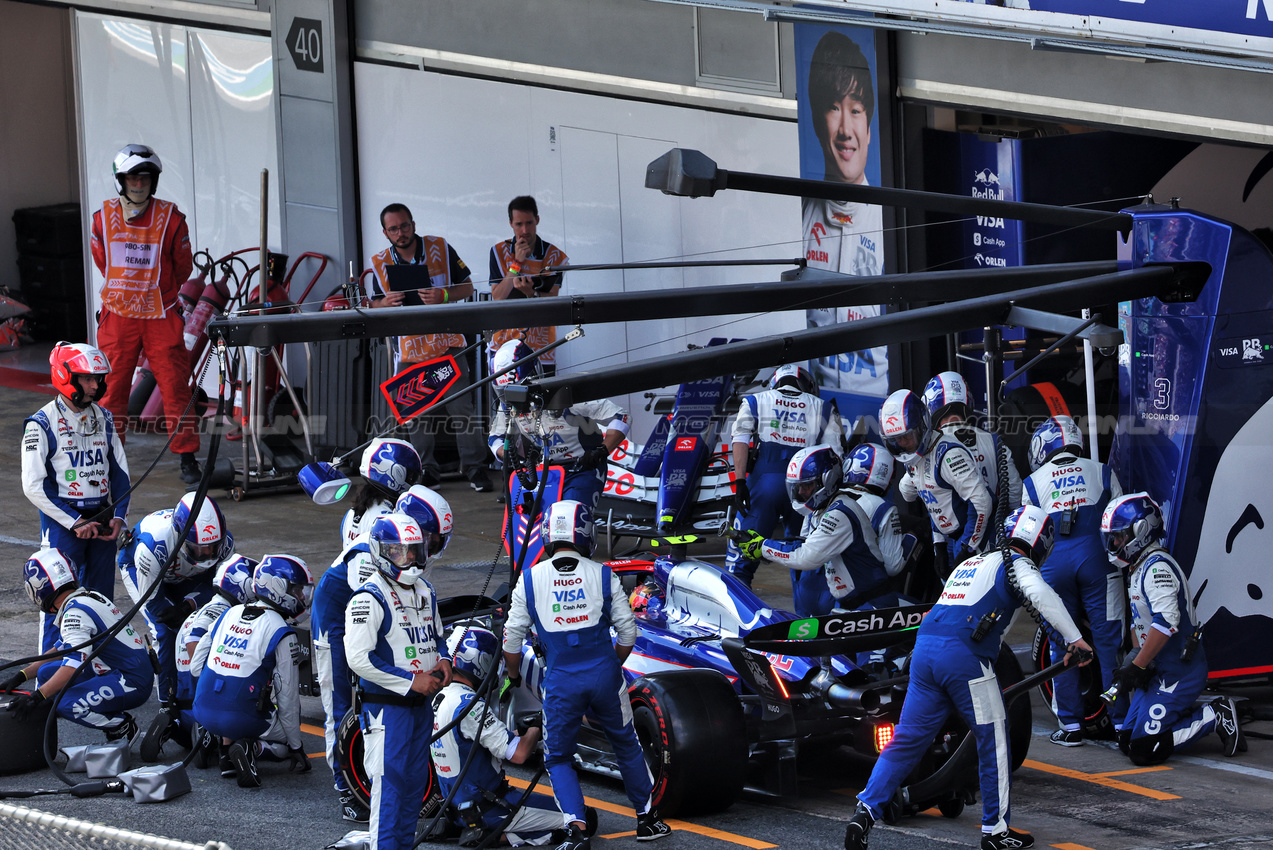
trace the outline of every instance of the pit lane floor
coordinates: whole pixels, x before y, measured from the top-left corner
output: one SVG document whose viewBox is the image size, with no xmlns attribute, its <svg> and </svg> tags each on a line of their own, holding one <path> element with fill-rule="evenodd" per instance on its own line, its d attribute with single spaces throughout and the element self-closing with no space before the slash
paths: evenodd
<svg viewBox="0 0 1273 850">
<path fill-rule="evenodd" d="M 1095 744 L 1069 749 L 1047 743 L 1053 720 L 1037 694 L 1032 694 L 1036 732 L 1027 764 L 1014 775 L 1013 825 L 1034 832 L 1038 847 L 1103 850 L 1224 846 L 1236 850 L 1273 843 L 1273 819 L 1266 813 L 1273 786 L 1273 744 L 1252 737 L 1249 752 L 1231 760 L 1221 757 L 1218 739 L 1211 737 L 1157 769 L 1137 769 L 1115 750 Z M 121 794 L 92 799 L 44 797 L 14 803 L 106 824 L 196 842 L 220 840 L 237 850 L 323 847 L 356 826 L 340 820 L 328 772 L 321 758 L 321 709 L 317 698 L 302 698 L 307 746 L 316 769 L 305 775 L 289 775 L 281 765 L 262 764 L 263 789 L 245 791 L 213 770 L 190 770 L 193 792 L 167 804 L 139 805 Z M 748 796 L 727 811 L 708 816 L 687 816 L 659 846 L 684 850 L 729 850 L 734 847 L 839 848 L 855 794 L 869 777 L 869 762 L 843 750 L 806 753 L 801 762 L 801 797 L 784 801 Z M 21 494 L 18 450 L 22 418 L 50 399 L 45 395 L 0 387 L 0 424 L 13 449 L 0 454 L 0 470 L 13 485 L 0 501 L 0 555 L 10 567 L 0 572 L 0 657 L 13 660 L 34 648 L 36 618 L 21 588 L 18 566 L 39 545 L 35 511 Z M 272 491 L 237 503 L 215 490 L 241 552 L 256 557 L 268 552 L 287 552 L 304 558 L 318 576 L 335 555 L 342 506 L 319 508 L 298 492 Z M 455 510 L 457 532 L 443 562 L 431 569 L 430 579 L 443 595 L 480 591 L 499 546 L 501 507 L 491 494 L 476 494 L 461 480 L 447 480 L 440 489 Z M 929 813 L 872 831 L 870 847 L 885 850 L 978 845 L 979 807 L 973 804 L 956 820 Z M 634 821 L 618 781 L 584 776 L 584 793 L 601 804 L 597 850 L 635 848 Z M 133 498 L 130 525 L 152 510 L 174 505 L 184 490 L 177 477 L 177 458 L 167 453 Z M 126 448 L 135 475 L 159 452 L 164 440 L 156 435 L 132 435 Z M 756 583 L 762 596 L 779 606 L 790 607 L 786 574 L 766 567 Z M 62 787 L 49 771 L 0 778 L 0 790 Z M 65 722 L 60 724 L 61 744 L 97 743 L 101 736 Z M 1028 642 L 1028 622 L 1008 633 L 1014 647 Z M 157 709 L 153 700 L 136 713 L 144 728 Z M 693 555 L 720 552 L 717 540 L 691 548 Z M 1273 724 L 1255 722 L 1246 729 L 1273 734 Z M 166 760 L 178 760 L 185 752 L 170 744 Z M 507 574 L 505 565 L 495 571 L 495 585 Z M 519 769 L 513 774 L 526 780 L 532 772 Z M 239 445 L 222 443 L 237 457 Z"/>
</svg>

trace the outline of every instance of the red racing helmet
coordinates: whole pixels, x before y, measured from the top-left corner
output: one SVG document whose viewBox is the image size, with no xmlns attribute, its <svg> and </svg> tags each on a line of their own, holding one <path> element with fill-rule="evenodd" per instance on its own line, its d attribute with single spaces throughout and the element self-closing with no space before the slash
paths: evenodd
<svg viewBox="0 0 1273 850">
<path fill-rule="evenodd" d="M 70 343 L 62 341 L 55 345 L 50 355 L 51 377 L 54 388 L 61 394 L 69 399 L 77 407 L 85 407 L 85 398 L 83 390 L 74 380 L 74 375 L 94 375 L 102 378 L 91 401 L 96 402 L 103 396 L 106 388 L 105 376 L 111 372 L 110 360 L 100 350 L 85 343 Z"/>
</svg>

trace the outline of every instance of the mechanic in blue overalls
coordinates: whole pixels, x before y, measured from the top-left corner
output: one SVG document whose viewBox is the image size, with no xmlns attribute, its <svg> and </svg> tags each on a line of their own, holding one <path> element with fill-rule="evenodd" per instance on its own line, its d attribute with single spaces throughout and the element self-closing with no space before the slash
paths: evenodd
<svg viewBox="0 0 1273 850">
<path fill-rule="evenodd" d="M 517 442 L 532 445 L 531 454 L 539 447 L 541 439 L 546 446 L 545 465 L 561 465 L 565 472 L 561 499 L 576 500 L 594 509 L 606 482 L 607 458 L 627 435 L 630 425 L 628 411 L 608 399 L 576 403 L 562 410 L 544 409 L 536 413 L 512 412 L 503 401 L 503 387 L 541 374 L 536 360 L 498 376 L 495 381 L 496 391 L 501 400 L 489 432 L 489 444 L 494 454 L 502 463 L 505 459 L 506 443 Z M 493 362 L 493 372 L 498 373 L 534 352 L 521 340 L 510 340 L 499 348 Z M 526 448 L 516 451 L 530 463 Z M 510 417 L 515 427 L 510 435 Z"/>
<path fill-rule="evenodd" d="M 434 735 L 449 727 L 430 747 L 442 792 L 450 797 L 452 808 L 459 814 L 460 846 L 472 846 L 511 817 L 503 832 L 513 846 L 525 844 L 543 845 L 567 828 L 570 822 L 550 795 L 532 794 L 524 804 L 514 810 L 523 793 L 510 787 L 503 769 L 504 763 L 523 764 L 535 751 L 543 730 L 532 724 L 521 735 L 509 730 L 488 701 L 479 698 L 476 692 L 489 675 L 501 676 L 502 662 L 500 642 L 490 630 L 469 621 L 455 625 L 446 643 L 453 667 L 453 681 L 434 698 Z M 590 810 L 590 826 L 595 829 L 595 811 Z M 497 681 L 489 693 L 498 694 Z M 473 755 L 473 747 L 486 751 Z M 459 788 L 451 792 L 458 780 Z"/>
<path fill-rule="evenodd" d="M 4 684 L 4 691 L 13 691 L 32 678 L 38 685 L 15 699 L 8 707 L 21 721 L 32 709 L 71 683 L 56 706 L 57 716 L 103 732 L 108 741 L 134 737 L 138 727 L 129 710 L 140 707 L 149 699 L 153 685 L 153 672 L 143 638 L 126 624 L 106 643 L 92 641 L 121 623 L 122 614 L 113 602 L 98 592 L 79 586 L 71 562 L 57 549 L 45 548 L 33 554 L 23 567 L 23 583 L 29 599 L 56 624 L 54 649 L 65 654 L 53 661 L 38 661 L 19 671 Z M 97 652 L 89 667 L 83 667 L 90 652 Z"/>
<path fill-rule="evenodd" d="M 233 606 L 247 603 L 253 599 L 252 583 L 258 561 L 236 553 L 219 565 L 213 577 L 214 597 L 186 619 L 178 631 L 176 639 L 177 700 L 182 725 L 195 731 L 192 737 L 193 761 L 196 767 L 206 767 L 217 757 L 220 747 L 219 738 L 196 726 L 193 714 L 193 702 L 198 678 L 206 664 L 211 647 L 203 639 L 223 613 Z M 171 737 L 171 726 L 164 719 L 170 719 L 168 713 L 160 711 L 141 741 L 140 754 L 144 761 L 158 761 L 163 743 Z"/>
<path fill-rule="evenodd" d="M 513 592 L 502 645 L 507 670 L 519 671 L 523 644 L 532 623 L 547 659 L 544 686 L 545 762 L 557 800 L 572 824 L 559 850 L 584 850 L 589 847 L 586 807 L 574 766 L 576 741 L 584 714 L 600 726 L 612 745 L 627 794 L 637 814 L 637 841 L 650 841 L 667 836 L 671 830 L 651 807 L 652 780 L 635 729 L 622 666 L 637 638 L 637 626 L 620 582 L 606 565 L 590 559 L 595 543 L 591 509 L 575 500 L 556 501 L 545 514 L 541 531 L 544 552 L 551 556 L 523 572 Z M 515 688 L 522 681 L 517 676 L 509 680 Z M 615 629 L 617 640 L 611 643 L 610 627 Z"/>
<path fill-rule="evenodd" d="M 1053 552 L 1041 569 L 1044 579 L 1059 594 L 1074 620 L 1086 614 L 1099 664 L 1102 692 L 1108 689 L 1118 668 L 1125 612 L 1123 574 L 1108 561 L 1100 537 L 1100 519 L 1108 503 L 1123 494 L 1113 468 L 1083 455 L 1083 435 L 1074 421 L 1065 415 L 1049 417 L 1034 431 L 1030 446 L 1031 475 L 1025 480 L 1022 503 L 1039 506 L 1049 513 L 1058 532 Z M 1061 727 L 1049 737 L 1053 744 L 1069 747 L 1082 746 L 1084 713 L 1078 670 L 1070 670 L 1053 678 L 1053 708 Z M 1127 699 L 1112 704 L 1110 715 L 1120 727 Z M 1050 646 L 1053 662 L 1064 656 L 1064 647 Z"/>
<path fill-rule="evenodd" d="M 302 743 L 298 668 L 302 651 L 293 623 L 307 610 L 313 591 L 312 575 L 304 561 L 288 554 L 265 555 L 253 572 L 253 601 L 229 608 L 201 640 L 199 649 L 209 646 L 208 659 L 197 681 L 194 710 L 197 721 L 211 733 L 221 737 L 226 750 L 221 759 L 221 776 L 234 777 L 241 788 L 261 787 L 256 759 L 289 762 L 289 771 L 305 773 L 312 769 Z"/>
<path fill-rule="evenodd" d="M 921 498 L 927 509 L 936 540 L 938 535 L 946 541 L 950 564 L 955 564 L 986 549 L 992 541 L 993 498 L 969 450 L 956 438 L 933 427 L 928 409 L 920 398 L 904 388 L 891 394 L 881 407 L 879 422 L 885 445 L 895 458 L 904 464 L 906 471 L 899 483 L 898 491 L 908 503 Z"/>
<path fill-rule="evenodd" d="M 1221 696 L 1207 705 L 1194 706 L 1207 682 L 1208 666 L 1188 582 L 1179 564 L 1164 547 L 1165 525 L 1160 507 L 1143 491 L 1110 500 L 1101 519 L 1100 535 L 1109 559 L 1121 569 L 1133 569 L 1128 588 L 1134 649 L 1116 675 L 1118 695 L 1115 701 L 1130 700 L 1119 738 L 1120 749 L 1138 766 L 1158 765 L 1167 759 L 1174 751 L 1214 731 L 1220 737 L 1224 755 L 1231 757 L 1247 748 L 1233 699 Z"/>
<path fill-rule="evenodd" d="M 1056 535 L 1050 517 L 1037 507 L 1025 506 L 1013 511 L 1003 528 L 1012 555 L 1006 566 L 1000 550 L 968 558 L 951 573 L 937 602 L 922 621 L 910 661 L 910 677 L 903 709 L 892 740 L 880 755 L 846 830 L 845 850 L 864 850 L 871 827 L 880 818 L 893 795 L 932 745 L 933 740 L 953 710 L 964 720 L 976 740 L 983 807 L 981 848 L 985 850 L 1032 847 L 1035 839 L 1028 833 L 1010 828 L 1011 743 L 1005 706 L 994 668 L 1004 634 L 1018 606 L 1031 606 L 1046 622 L 1059 631 L 1067 647 L 1090 650 L 1057 594 L 1045 583 L 1036 566 L 1046 561 Z"/>
<path fill-rule="evenodd" d="M 186 721 L 176 700 L 177 680 L 176 648 L 178 631 L 189 615 L 214 597 L 213 578 L 220 563 L 234 554 L 234 541 L 219 506 L 209 497 L 204 498 L 195 521 L 181 542 L 177 536 L 190 517 L 196 494 L 187 492 L 174 510 L 156 511 L 144 517 L 126 537 L 126 542 L 116 558 L 127 592 L 134 602 L 140 601 L 157 581 L 160 585 L 141 610 L 150 631 L 159 666 L 158 681 L 160 709 L 168 718 L 155 717 L 146 734 L 154 740 L 171 738 L 187 749 L 191 747 L 193 727 Z M 164 572 L 164 567 L 175 548 L 178 554 L 171 568 Z"/>
<path fill-rule="evenodd" d="M 433 730 L 431 696 L 451 682 L 451 664 L 442 641 L 443 628 L 433 587 L 422 577 L 428 561 L 428 540 L 417 521 L 404 513 L 392 513 L 377 518 L 369 529 L 367 547 L 377 571 L 353 594 L 346 611 L 345 646 L 350 670 L 359 677 L 365 770 L 372 782 L 370 822 L 370 848 L 384 850 L 411 850 L 421 807 L 429 779 L 429 742 Z"/>
<path fill-rule="evenodd" d="M 771 379 L 770 389 L 744 397 L 733 426 L 731 445 L 735 482 L 735 517 L 732 528 L 743 533 L 754 532 L 770 538 L 781 528 L 787 537 L 797 537 L 803 519 L 793 507 L 786 491 L 786 470 L 793 456 L 800 450 L 821 444 L 829 445 L 839 458 L 842 451 L 842 425 L 835 403 L 820 400 L 816 384 L 806 368 L 793 364 L 779 366 Z M 748 556 L 731 540 L 727 547 L 726 568 L 750 587 L 760 561 Z M 748 464 L 752 442 L 757 443 L 754 466 Z"/>
<path fill-rule="evenodd" d="M 768 540 L 756 534 L 742 546 L 746 557 L 757 557 L 791 568 L 794 609 L 798 617 L 824 616 L 849 596 L 865 601 L 903 570 L 907 555 L 914 551 L 915 537 L 902 534 L 895 506 L 882 497 L 892 478 L 893 461 L 883 447 L 866 442 L 857 446 L 843 462 L 828 445 L 801 450 L 793 458 L 787 470 L 787 490 L 793 507 L 806 517 L 800 541 Z M 842 468 L 849 468 L 848 479 L 842 482 Z M 874 600 L 879 607 L 887 607 L 888 601 Z"/>
<path fill-rule="evenodd" d="M 21 463 L 23 492 L 40 513 L 41 545 L 61 550 L 77 570 L 79 585 L 114 599 L 115 573 L 113 567 L 117 537 L 124 527 L 129 503 L 129 472 L 123 447 L 114 430 L 112 415 L 96 403 L 104 394 L 111 367 L 104 353 L 89 345 L 58 342 L 50 356 L 52 384 L 59 394 L 24 422 Z M 45 652 L 52 646 L 54 629 L 51 618 L 42 616 L 40 649 Z"/>
</svg>

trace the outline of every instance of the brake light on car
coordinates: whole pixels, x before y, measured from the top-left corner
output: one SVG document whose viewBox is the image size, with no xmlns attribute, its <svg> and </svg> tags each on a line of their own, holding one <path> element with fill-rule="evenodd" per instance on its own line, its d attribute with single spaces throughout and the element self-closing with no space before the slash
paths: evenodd
<svg viewBox="0 0 1273 850">
<path fill-rule="evenodd" d="M 772 677 L 782 695 L 783 698 L 789 700 L 790 696 L 789 692 L 784 680 L 772 663 L 770 665 Z"/>
<path fill-rule="evenodd" d="M 895 730 L 894 724 L 886 721 L 878 724 L 874 726 L 874 740 L 876 752 L 880 753 L 886 748 L 893 738 Z"/>
</svg>

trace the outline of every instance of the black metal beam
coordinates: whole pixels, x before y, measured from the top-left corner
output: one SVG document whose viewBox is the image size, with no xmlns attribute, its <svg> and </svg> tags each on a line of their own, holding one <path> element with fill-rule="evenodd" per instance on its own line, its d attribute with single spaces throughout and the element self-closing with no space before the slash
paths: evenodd
<svg viewBox="0 0 1273 850">
<path fill-rule="evenodd" d="M 609 293 L 489 302 L 338 311 L 270 316 L 246 316 L 214 319 L 208 326 L 208 335 L 229 345 L 265 347 L 288 343 L 429 333 L 473 333 L 508 327 L 570 325 L 717 315 L 732 315 L 820 307 L 931 302 L 1007 291 L 1108 273 L 1118 268 L 1112 261 L 997 269 L 961 270 L 867 277 L 855 277 L 803 269 L 781 282 L 712 286 L 638 293 Z"/>
<path fill-rule="evenodd" d="M 970 216 L 982 215 L 1072 227 L 1088 227 L 1126 232 L 1132 227 L 1132 217 L 1128 214 L 985 198 L 976 198 L 913 190 L 887 188 L 733 171 L 718 168 L 713 160 L 696 150 L 674 149 L 647 165 L 645 185 L 672 195 L 693 197 L 712 196 L 721 188 L 792 196 L 818 198 L 926 210 Z"/>
<path fill-rule="evenodd" d="M 1154 296 L 1167 301 L 1193 300 L 1206 280 L 1205 271 L 1191 267 L 1153 266 L 905 311 L 836 325 L 723 345 L 602 369 L 581 371 L 540 381 L 537 387 L 553 409 L 573 403 L 785 363 L 795 362 L 1003 323 L 1014 303 L 1027 303 L 1034 308 L 1060 312 L 1076 310 L 1091 304 Z"/>
</svg>

